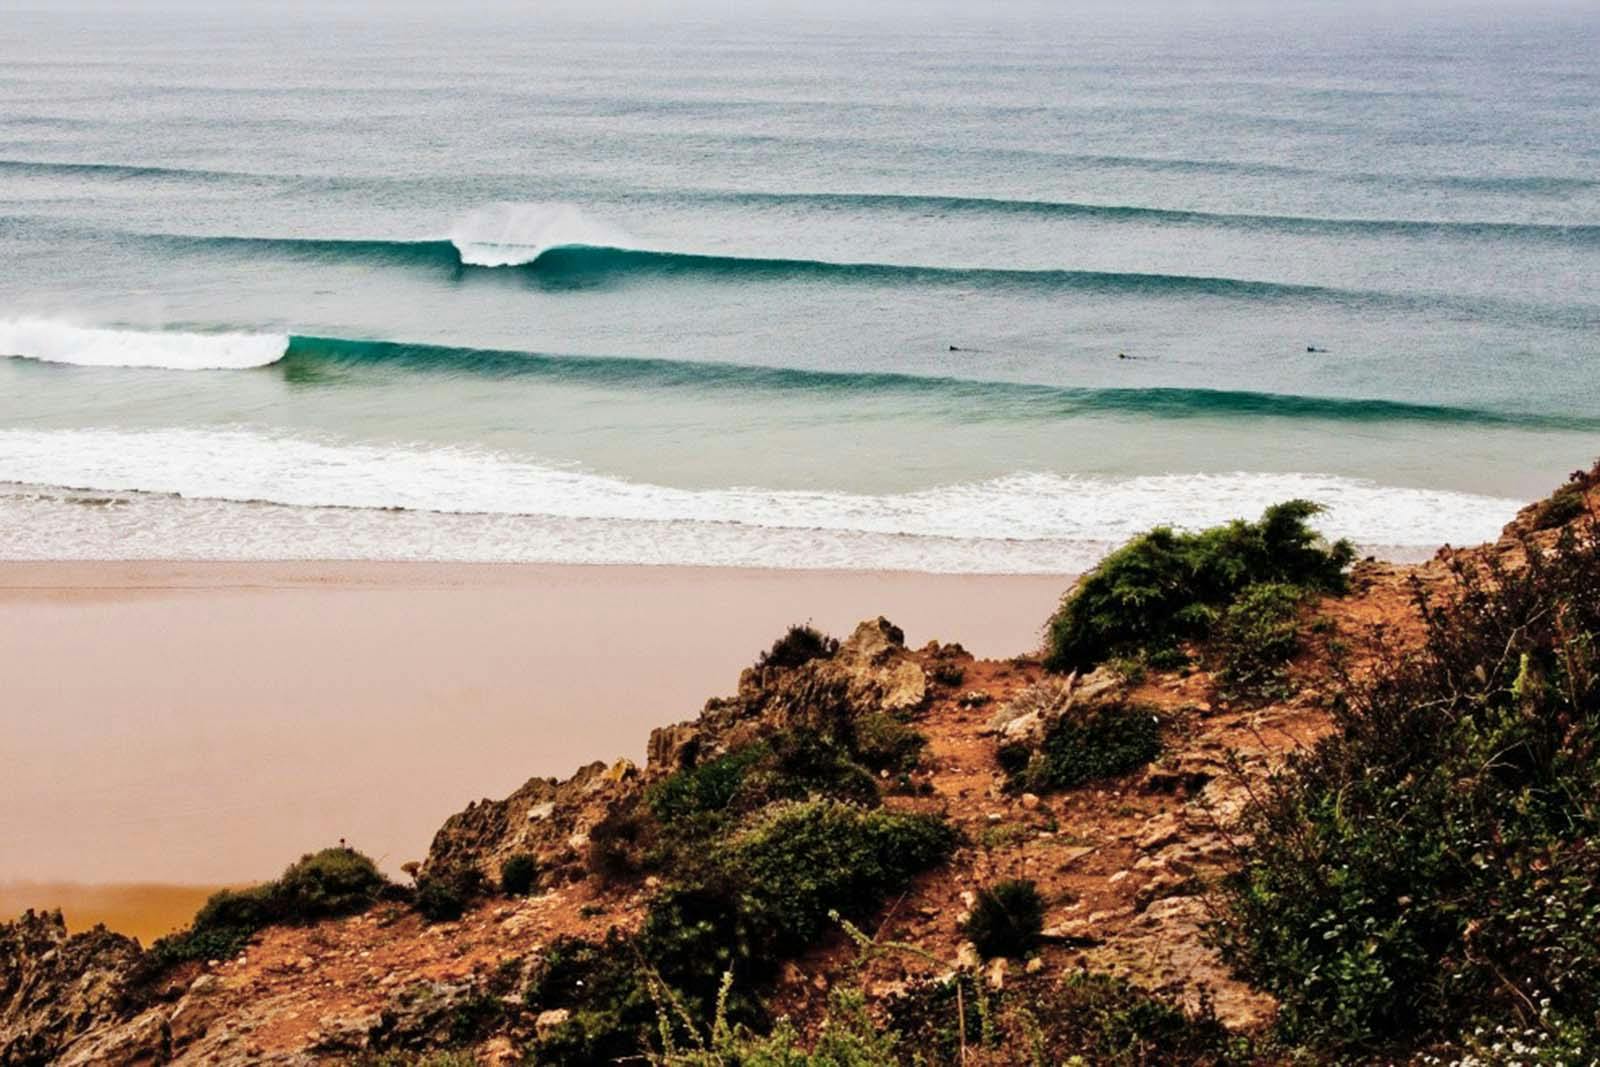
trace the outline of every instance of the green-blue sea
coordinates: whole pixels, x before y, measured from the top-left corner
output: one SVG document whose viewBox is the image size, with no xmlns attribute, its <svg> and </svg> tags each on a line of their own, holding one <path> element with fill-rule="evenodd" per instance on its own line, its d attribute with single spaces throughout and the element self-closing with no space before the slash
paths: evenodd
<svg viewBox="0 0 1600 1067">
<path fill-rule="evenodd" d="M 1396 558 L 1493 536 L 1514 511 L 1600 450 L 1600 6 L 1119 4 L 575 5 L 32 4 L 0 9 L 0 354 L 0 547 L 4 558 L 407 558 L 1012 572 L 1072 572 L 1152 522 L 1205 525 L 1296 496 L 1325 503 L 1324 529 Z"/>
</svg>

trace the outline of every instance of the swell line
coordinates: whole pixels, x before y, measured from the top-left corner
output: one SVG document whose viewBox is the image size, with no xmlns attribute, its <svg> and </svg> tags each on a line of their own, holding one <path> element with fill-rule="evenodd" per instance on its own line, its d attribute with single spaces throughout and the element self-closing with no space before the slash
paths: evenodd
<svg viewBox="0 0 1600 1067">
<path fill-rule="evenodd" d="M 948 214 L 987 214 L 1090 219 L 1103 222 L 1149 222 L 1168 225 L 1327 235 L 1433 236 L 1554 241 L 1558 243 L 1600 244 L 1600 224 L 1525 223 L 1502 221 L 1352 218 L 1217 212 L 1081 202 L 940 195 L 876 193 L 800 193 L 728 191 L 685 194 L 685 198 L 766 206 L 780 206 L 793 203 L 836 208 L 860 208 Z"/>
<path fill-rule="evenodd" d="M 582 356 L 293 335 L 276 367 L 289 378 L 310 381 L 332 369 L 366 366 L 387 367 L 422 373 L 452 373 L 652 389 L 767 391 L 870 396 L 893 394 L 943 402 L 970 419 L 1055 419 L 1082 415 L 1125 414 L 1174 419 L 1249 416 L 1367 423 L 1402 421 L 1558 430 L 1600 430 L 1600 418 L 1492 411 L 1462 406 L 1434 405 L 1379 399 L 1328 397 L 1246 391 L 1185 388 L 1064 387 L 887 372 L 829 371 L 626 356 Z"/>
<path fill-rule="evenodd" d="M 1533 175 L 1407 174 L 1379 172 L 1347 172 L 1313 167 L 1240 160 L 1077 153 L 1046 149 L 983 146 L 981 153 L 988 158 L 1014 158 L 1116 170 L 1134 170 L 1152 173 L 1211 174 L 1320 180 L 1399 188 L 1431 188 L 1459 192 L 1498 193 L 1558 197 L 1600 188 L 1600 178 L 1577 175 Z M 156 165 L 20 159 L 0 159 L 0 171 L 45 174 L 98 174 L 115 178 L 192 178 L 202 180 L 275 181 L 314 181 L 351 188 L 405 184 L 377 176 L 292 175 L 240 170 L 219 170 Z M 851 146 L 858 142 L 836 137 L 785 137 L 742 134 L 712 138 L 743 143 L 800 144 Z M 480 173 L 476 179 L 494 180 L 513 176 Z M 863 148 L 875 142 L 859 142 Z"/>
<path fill-rule="evenodd" d="M 312 259 L 339 259 L 453 270 L 519 270 L 550 287 L 582 287 L 630 277 L 680 278 L 702 277 L 720 280 L 780 281 L 809 279 L 918 286 L 967 286 L 1101 293 L 1164 293 L 1269 300 L 1318 299 L 1337 302 L 1407 306 L 1438 301 L 1399 294 L 1215 276 L 1060 269 L 1021 269 L 836 261 L 781 257 L 749 257 L 610 246 L 568 245 L 540 249 L 475 242 L 466 251 L 450 240 L 411 241 L 151 234 L 142 236 L 182 249 L 268 252 Z"/>
<path fill-rule="evenodd" d="M 705 279 L 720 282 L 785 282 L 815 280 L 836 283 L 1005 290 L 1025 292 L 1224 298 L 1257 302 L 1301 303 L 1309 301 L 1345 307 L 1407 311 L 1443 309 L 1471 320 L 1491 315 L 1533 322 L 1558 321 L 1563 328 L 1600 326 L 1600 308 L 1583 305 L 1552 307 L 1517 300 L 1347 288 L 1216 276 L 1091 270 L 945 266 L 874 262 L 850 262 L 780 257 L 750 257 L 603 245 L 574 244 L 546 247 L 438 240 L 411 241 L 144 234 L 144 238 L 164 242 L 180 250 L 234 250 L 271 253 L 314 260 L 347 260 L 452 272 L 460 277 L 472 271 L 516 271 L 540 288 L 551 290 L 585 289 L 637 280 Z"/>
</svg>

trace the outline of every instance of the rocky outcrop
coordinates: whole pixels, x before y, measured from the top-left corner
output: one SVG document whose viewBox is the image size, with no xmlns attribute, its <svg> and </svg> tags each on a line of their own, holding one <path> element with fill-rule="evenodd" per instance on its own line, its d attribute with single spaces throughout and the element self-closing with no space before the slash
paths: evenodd
<svg viewBox="0 0 1600 1067">
<path fill-rule="evenodd" d="M 609 765 L 600 761 L 583 767 L 565 781 L 535 777 L 503 800 L 483 800 L 450 817 L 435 835 L 422 872 L 471 866 L 491 878 L 497 878 L 500 862 L 516 853 L 532 854 L 542 872 L 559 872 L 578 862 L 589 831 L 607 817 L 617 800 L 639 788 L 639 774 L 632 762 L 624 759 Z"/>
<path fill-rule="evenodd" d="M 89 1034 L 114 1027 L 133 1016 L 133 979 L 143 954 L 137 942 L 99 927 L 69 937 L 60 912 L 36 913 L 30 910 L 14 922 L 0 924 L 0 1065 L 22 1065 L 88 1062 L 133 1064 L 165 1062 L 166 1034 L 159 1024 L 146 1027 L 86 1058 L 73 1050 Z"/>
<path fill-rule="evenodd" d="M 1023 690 L 1000 707 L 989 720 L 986 731 L 1004 743 L 1038 744 L 1055 721 L 1077 709 L 1120 703 L 1125 699 L 1128 687 L 1121 675 L 1107 668 L 1100 668 L 1082 677 L 1076 671 L 1064 678 L 1046 678 Z"/>
<path fill-rule="evenodd" d="M 734 696 L 709 700 L 698 719 L 653 730 L 647 749 L 647 764 L 642 771 L 626 760 L 586 765 L 568 779 L 534 778 L 503 800 L 483 800 L 450 817 L 436 834 L 421 872 L 472 866 L 493 879 L 502 860 L 517 853 L 533 854 L 546 880 L 581 876 L 583 854 L 591 831 L 626 806 L 650 782 L 781 730 L 804 729 L 831 737 L 849 737 L 860 717 L 877 713 L 906 713 L 925 704 L 931 687 L 923 667 L 905 646 L 903 631 L 883 617 L 863 621 L 835 651 L 795 667 L 754 666 L 742 672 Z M 954 645 L 950 660 L 971 658 Z"/>
</svg>

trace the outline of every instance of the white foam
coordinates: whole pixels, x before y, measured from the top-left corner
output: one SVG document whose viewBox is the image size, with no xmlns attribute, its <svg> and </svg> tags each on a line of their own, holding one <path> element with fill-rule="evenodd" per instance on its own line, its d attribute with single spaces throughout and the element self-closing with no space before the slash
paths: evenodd
<svg viewBox="0 0 1600 1067">
<path fill-rule="evenodd" d="M 1518 501 L 1454 492 L 1383 486 L 1368 481 L 1313 474 L 1251 473 L 1092 478 L 1026 473 L 905 493 L 871 494 L 734 488 L 695 490 L 636 483 L 479 450 L 373 446 L 227 430 L 153 430 L 0 431 L 0 481 L 108 492 L 142 491 L 224 502 L 264 502 L 296 508 L 359 508 L 347 518 L 298 511 L 307 530 L 335 526 L 373 541 L 341 550 L 358 558 L 516 559 L 798 567 L 816 566 L 983 572 L 1056 572 L 1080 569 L 1123 540 L 1160 522 L 1190 528 L 1258 514 L 1268 504 L 1297 496 L 1328 506 L 1316 525 L 1331 537 L 1347 536 L 1364 545 L 1414 551 L 1491 540 L 1517 510 Z M 232 534 L 211 529 L 207 537 L 245 558 L 300 557 L 308 550 L 302 545 L 244 547 L 259 539 L 245 508 L 207 511 L 207 523 L 233 522 Z M 404 520 L 376 516 L 391 508 L 410 509 Z M 209 543 L 188 555 L 215 556 Z M 71 515 L 81 525 L 87 514 L 79 507 Z"/>
<path fill-rule="evenodd" d="M 83 327 L 40 319 L 0 320 L 0 355 L 82 366 L 159 368 L 185 370 L 246 369 L 270 365 L 283 357 L 289 342 L 287 335 L 271 334 L 162 332 Z"/>
<path fill-rule="evenodd" d="M 549 250 L 564 247 L 633 247 L 633 241 L 623 231 L 589 216 L 576 206 L 568 203 L 551 202 L 547 203 L 497 203 L 474 211 L 459 221 L 451 231 L 450 238 L 465 265 L 487 267 L 517 266 L 530 263 Z"/>
</svg>

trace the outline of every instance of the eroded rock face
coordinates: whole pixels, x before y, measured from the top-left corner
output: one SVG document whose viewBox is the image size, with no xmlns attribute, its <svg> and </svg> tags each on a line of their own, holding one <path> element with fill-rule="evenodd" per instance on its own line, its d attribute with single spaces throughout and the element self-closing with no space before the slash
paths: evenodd
<svg viewBox="0 0 1600 1067">
<path fill-rule="evenodd" d="M 100 927 L 69 937 L 60 912 L 36 913 L 30 910 L 14 922 L 0 924 L 0 1065 L 25 1065 L 65 1063 L 74 1044 L 93 1031 L 112 1028 L 132 1016 L 131 982 L 142 956 L 138 942 Z M 126 1046 L 118 1054 L 99 1057 L 97 1062 L 164 1063 L 166 1039 L 164 1028 L 158 1025 L 124 1037 Z M 77 1062 L 96 1062 L 73 1055 Z"/>
<path fill-rule="evenodd" d="M 609 765 L 600 761 L 584 766 L 566 781 L 543 778 L 532 779 L 503 800 L 483 800 L 450 817 L 435 835 L 423 871 L 472 866 L 491 879 L 497 878 L 500 862 L 516 853 L 532 854 L 542 871 L 557 871 L 579 859 L 574 842 L 579 841 L 608 814 L 616 798 L 639 788 L 639 774 L 628 760 Z"/>
</svg>

